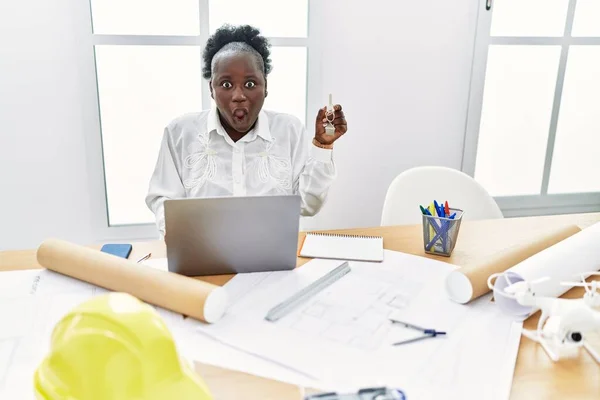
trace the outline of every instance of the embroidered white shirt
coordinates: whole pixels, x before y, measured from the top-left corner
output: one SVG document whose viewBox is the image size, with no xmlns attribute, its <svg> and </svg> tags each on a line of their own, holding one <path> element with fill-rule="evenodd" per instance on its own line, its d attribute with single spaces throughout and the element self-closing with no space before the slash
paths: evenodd
<svg viewBox="0 0 600 400">
<path fill-rule="evenodd" d="M 163 202 L 168 199 L 199 197 L 240 196 L 299 194 L 301 198 L 301 216 L 311 216 L 317 213 L 325 201 L 328 190 L 336 175 L 336 170 L 332 157 L 332 150 L 323 149 L 310 144 L 306 130 L 299 119 L 291 115 L 262 110 L 254 128 L 238 141 L 234 143 L 220 123 L 215 107 L 210 110 L 183 115 L 170 123 L 165 129 L 155 169 L 150 181 L 146 204 L 154 212 L 159 231 L 164 235 L 165 227 Z"/>
</svg>

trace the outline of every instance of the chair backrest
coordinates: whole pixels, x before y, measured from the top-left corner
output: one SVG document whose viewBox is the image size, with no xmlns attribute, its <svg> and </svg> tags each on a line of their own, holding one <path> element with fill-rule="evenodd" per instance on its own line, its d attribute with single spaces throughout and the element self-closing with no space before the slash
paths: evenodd
<svg viewBox="0 0 600 400">
<path fill-rule="evenodd" d="M 381 225 L 398 225 L 419 224 L 422 220 L 419 204 L 426 208 L 433 200 L 442 201 L 448 201 L 450 207 L 464 210 L 464 220 L 490 219 L 503 218 L 503 214 L 495 201 L 483 187 L 472 178 L 463 172 L 450 168 L 434 166 L 426 166 L 413 168 L 405 171 L 398 175 L 389 186 L 384 203 L 382 214 Z"/>
</svg>

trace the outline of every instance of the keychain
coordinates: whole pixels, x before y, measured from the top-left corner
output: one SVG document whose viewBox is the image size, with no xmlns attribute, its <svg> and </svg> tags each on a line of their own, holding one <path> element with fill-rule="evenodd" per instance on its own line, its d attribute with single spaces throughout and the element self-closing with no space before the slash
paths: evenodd
<svg viewBox="0 0 600 400">
<path fill-rule="evenodd" d="M 335 132 L 335 127 L 333 124 L 333 122 L 335 118 L 335 112 L 332 100 L 332 94 L 329 94 L 329 104 L 326 113 L 327 124 L 325 128 L 326 135 L 330 136 L 334 136 Z"/>
</svg>

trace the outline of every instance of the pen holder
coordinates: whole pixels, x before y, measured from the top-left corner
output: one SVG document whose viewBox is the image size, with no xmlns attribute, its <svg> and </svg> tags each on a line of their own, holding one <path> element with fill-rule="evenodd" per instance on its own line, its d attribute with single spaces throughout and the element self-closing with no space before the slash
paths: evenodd
<svg viewBox="0 0 600 400">
<path fill-rule="evenodd" d="M 422 214 L 422 219 L 424 247 L 426 253 L 444 256 L 450 256 L 455 246 L 457 239 L 462 219 L 463 211 L 459 209 L 450 209 L 450 215 L 456 212 L 455 219 Z"/>
</svg>

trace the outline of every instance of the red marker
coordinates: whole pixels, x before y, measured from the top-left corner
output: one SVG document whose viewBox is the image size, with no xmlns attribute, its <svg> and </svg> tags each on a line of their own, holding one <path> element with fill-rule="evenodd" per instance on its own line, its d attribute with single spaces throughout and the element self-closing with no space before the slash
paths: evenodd
<svg viewBox="0 0 600 400">
<path fill-rule="evenodd" d="M 450 211 L 449 206 L 447 201 L 445 201 L 445 213 L 446 215 L 450 215 Z"/>
</svg>

